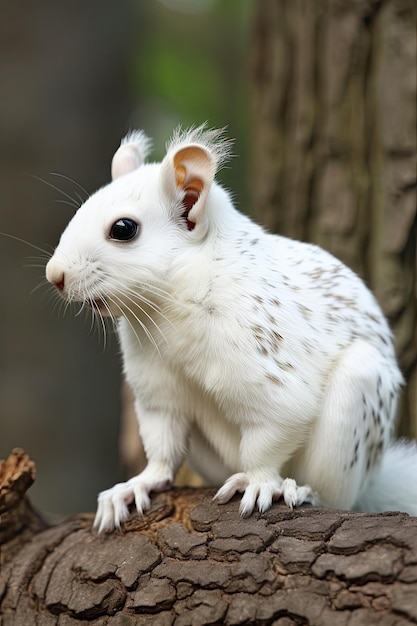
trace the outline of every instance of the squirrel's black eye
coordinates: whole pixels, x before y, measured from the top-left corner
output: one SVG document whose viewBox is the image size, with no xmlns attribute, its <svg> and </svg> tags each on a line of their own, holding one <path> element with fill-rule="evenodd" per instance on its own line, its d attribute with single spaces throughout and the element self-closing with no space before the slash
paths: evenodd
<svg viewBox="0 0 417 626">
<path fill-rule="evenodd" d="M 110 230 L 110 238 L 119 241 L 129 241 L 134 238 L 137 234 L 139 230 L 139 225 L 134 221 L 130 219 L 126 218 L 121 218 L 113 224 Z"/>
</svg>

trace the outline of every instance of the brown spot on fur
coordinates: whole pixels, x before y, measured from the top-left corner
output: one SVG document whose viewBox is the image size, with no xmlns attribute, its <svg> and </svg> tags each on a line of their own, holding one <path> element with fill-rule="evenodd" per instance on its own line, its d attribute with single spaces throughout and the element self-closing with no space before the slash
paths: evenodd
<svg viewBox="0 0 417 626">
<path fill-rule="evenodd" d="M 283 385 L 282 381 L 275 376 L 271 374 L 267 374 L 267 376 L 266 376 L 272 383 L 276 385 L 281 386 Z"/>
<path fill-rule="evenodd" d="M 297 306 L 301 314 L 306 320 L 310 319 L 310 318 L 312 314 L 312 310 L 307 307 L 306 307 L 303 305 L 298 303 Z"/>
</svg>

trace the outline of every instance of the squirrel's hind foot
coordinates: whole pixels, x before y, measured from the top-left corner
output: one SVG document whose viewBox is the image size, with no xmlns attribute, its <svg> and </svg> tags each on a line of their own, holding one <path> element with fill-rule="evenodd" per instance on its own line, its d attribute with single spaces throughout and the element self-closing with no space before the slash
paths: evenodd
<svg viewBox="0 0 417 626">
<path fill-rule="evenodd" d="M 240 514 L 244 517 L 250 516 L 256 507 L 261 514 L 271 508 L 273 502 L 282 498 L 287 505 L 291 509 L 304 503 L 316 504 L 316 499 L 311 489 L 308 485 L 298 486 L 295 480 L 288 478 L 284 480 L 281 478 L 262 480 L 251 478 L 250 474 L 241 472 L 233 475 L 227 479 L 223 486 L 219 489 L 214 497 L 221 504 L 228 502 L 237 492 L 243 493 L 240 505 Z"/>
</svg>

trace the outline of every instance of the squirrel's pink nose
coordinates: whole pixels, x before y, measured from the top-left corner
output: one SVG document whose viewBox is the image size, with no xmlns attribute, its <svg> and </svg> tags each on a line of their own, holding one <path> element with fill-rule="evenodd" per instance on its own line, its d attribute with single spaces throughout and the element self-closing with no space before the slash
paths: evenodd
<svg viewBox="0 0 417 626">
<path fill-rule="evenodd" d="M 65 286 L 65 274 L 61 267 L 57 264 L 51 259 L 48 263 L 46 267 L 46 277 L 49 282 L 55 286 L 58 290 L 62 292 Z"/>
<path fill-rule="evenodd" d="M 62 278 L 59 280 L 53 283 L 55 286 L 59 291 L 63 291 L 63 290 L 65 286 L 65 279 L 64 274 L 62 274 Z"/>
</svg>

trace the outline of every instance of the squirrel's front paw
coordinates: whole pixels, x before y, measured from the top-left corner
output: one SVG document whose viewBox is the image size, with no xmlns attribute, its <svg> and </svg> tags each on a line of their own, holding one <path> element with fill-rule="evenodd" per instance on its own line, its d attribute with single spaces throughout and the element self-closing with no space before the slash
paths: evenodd
<svg viewBox="0 0 417 626">
<path fill-rule="evenodd" d="M 145 510 L 149 508 L 151 503 L 149 495 L 151 491 L 161 491 L 170 487 L 172 481 L 160 477 L 152 481 L 145 480 L 144 474 L 147 470 L 142 474 L 135 477 L 124 483 L 118 483 L 113 487 L 100 493 L 98 497 L 98 506 L 93 526 L 99 533 L 103 532 L 111 532 L 115 527 L 120 528 L 121 523 L 129 517 L 129 505 L 134 502 L 139 516 L 142 517 Z"/>
<path fill-rule="evenodd" d="M 238 473 L 231 476 L 218 491 L 214 497 L 222 504 L 228 502 L 236 492 L 244 492 L 242 498 L 240 505 L 240 512 L 243 517 L 249 516 L 253 511 L 256 505 L 261 513 L 266 511 L 272 506 L 272 502 L 282 497 L 287 505 L 291 508 L 298 506 L 305 502 L 314 503 L 314 498 L 311 488 L 307 485 L 299 487 L 294 479 L 285 479 L 277 478 L 273 480 L 253 480 L 247 473 Z"/>
<path fill-rule="evenodd" d="M 135 502 L 137 510 L 139 515 L 143 515 L 143 511 L 150 507 L 150 500 L 147 491 L 140 484 L 135 487 L 129 481 L 124 483 L 119 483 L 111 488 L 99 493 L 97 510 L 93 526 L 99 533 L 103 532 L 111 532 L 115 527 L 120 528 L 121 523 L 127 519 L 129 515 L 129 505 Z"/>
</svg>

